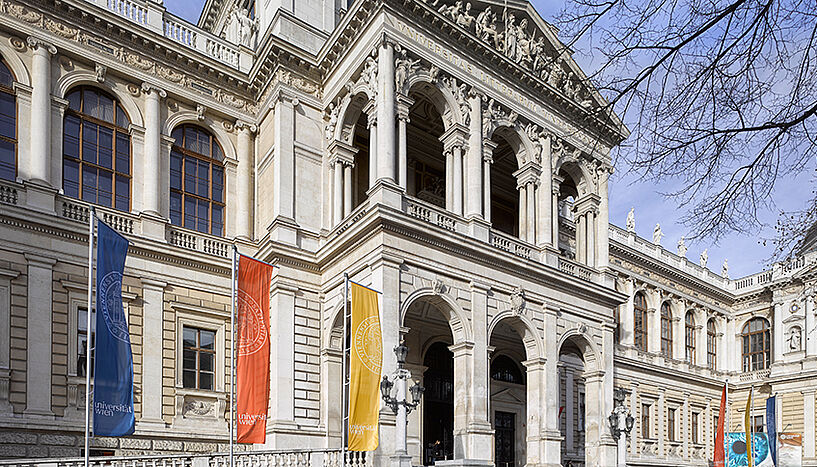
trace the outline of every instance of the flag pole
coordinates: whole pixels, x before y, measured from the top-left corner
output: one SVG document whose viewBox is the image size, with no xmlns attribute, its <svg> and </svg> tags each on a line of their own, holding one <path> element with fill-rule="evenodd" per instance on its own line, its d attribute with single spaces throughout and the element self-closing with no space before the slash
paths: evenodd
<svg viewBox="0 0 817 467">
<path fill-rule="evenodd" d="M 92 302 L 93 274 L 93 249 L 95 210 L 93 206 L 90 206 L 89 215 L 88 280 L 87 304 L 86 321 L 86 369 L 85 367 L 86 379 L 85 415 L 84 466 L 89 467 L 90 412 L 89 410 L 91 393 L 90 383 L 91 347 L 91 324 Z"/>
<path fill-rule="evenodd" d="M 348 398 L 347 385 L 348 381 L 347 374 L 347 334 L 348 330 L 347 326 L 348 312 L 348 297 L 349 281 L 348 274 L 344 272 L 343 313 L 343 325 L 342 348 L 342 373 L 343 377 L 342 390 L 343 415 L 342 420 L 342 467 L 346 467 L 346 463 L 348 439 Z"/>
<path fill-rule="evenodd" d="M 237 248 L 233 244 L 233 253 L 231 263 L 231 334 L 232 332 L 230 355 L 231 366 L 230 385 L 230 412 L 229 435 L 229 466 L 233 467 L 234 463 L 234 443 L 233 439 L 234 433 L 234 418 L 235 402 L 234 397 L 235 375 L 235 342 L 237 334 L 235 329 L 236 293 L 235 287 L 236 281 L 236 260 Z"/>
</svg>

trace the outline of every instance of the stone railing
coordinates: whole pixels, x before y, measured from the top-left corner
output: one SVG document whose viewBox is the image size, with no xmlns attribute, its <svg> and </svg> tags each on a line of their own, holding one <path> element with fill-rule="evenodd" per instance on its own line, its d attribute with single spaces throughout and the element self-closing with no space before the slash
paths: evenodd
<svg viewBox="0 0 817 467">
<path fill-rule="evenodd" d="M 770 375 L 771 371 L 769 368 L 764 370 L 759 370 L 751 372 L 744 372 L 740 374 L 739 378 L 740 382 L 748 382 L 762 380 L 768 378 Z"/>
<path fill-rule="evenodd" d="M 335 227 L 334 232 L 335 235 L 338 235 L 345 231 L 354 224 L 364 217 L 368 211 L 368 201 L 364 201 L 361 205 L 357 206 L 352 212 Z"/>
<path fill-rule="evenodd" d="M 126 234 L 135 234 L 134 225 L 139 219 L 131 214 L 95 206 L 97 216 L 100 220 L 119 232 Z M 87 224 L 90 210 L 90 205 L 79 200 L 64 198 L 58 200 L 58 212 L 63 218 Z"/>
<path fill-rule="evenodd" d="M 194 50 L 236 69 L 240 69 L 240 54 L 238 46 L 216 36 L 166 11 L 160 2 L 148 0 L 85 0 L 129 21 L 168 38 L 180 44 L 184 47 Z M 248 63 L 242 71 L 246 71 L 250 68 Z"/>
<path fill-rule="evenodd" d="M 449 231 L 457 231 L 459 225 L 456 217 L 452 214 L 444 211 L 436 206 L 414 199 L 405 198 L 406 207 L 405 210 L 408 215 L 438 226 Z"/>
<path fill-rule="evenodd" d="M 593 272 L 592 269 L 561 256 L 558 259 L 558 266 L 561 271 L 587 281 L 592 281 Z"/>
<path fill-rule="evenodd" d="M 229 257 L 230 253 L 231 243 L 221 238 L 173 226 L 168 226 L 167 240 L 171 245 L 212 255 L 222 257 Z"/>
<path fill-rule="evenodd" d="M 243 467 L 371 467 L 371 460 L 364 453 L 348 452 L 344 464 L 341 450 L 331 449 L 280 451 L 244 451 L 234 453 L 234 465 Z M 206 455 L 197 454 L 129 457 L 99 457 L 91 458 L 89 467 L 105 467 L 109 466 L 130 467 L 224 467 L 230 466 L 229 457 L 225 452 Z M 41 459 L 28 459 L 0 460 L 0 466 L 37 467 L 81 467 L 85 465 L 83 458 L 71 458 L 55 459 L 45 458 Z"/>
<path fill-rule="evenodd" d="M 4 181 L 0 181 L 0 203 L 14 205 L 18 205 L 19 199 L 18 188 L 14 185 L 9 182 Z"/>
<path fill-rule="evenodd" d="M 742 278 L 738 279 L 734 281 L 735 290 L 740 290 L 752 287 L 756 285 L 764 285 L 769 283 L 772 281 L 773 271 L 769 270 L 771 271 L 766 271 Z"/>
<path fill-rule="evenodd" d="M 518 239 L 504 233 L 492 229 L 490 232 L 490 243 L 497 248 L 511 253 L 517 256 L 527 259 L 535 259 L 536 251 L 534 247 Z"/>
</svg>

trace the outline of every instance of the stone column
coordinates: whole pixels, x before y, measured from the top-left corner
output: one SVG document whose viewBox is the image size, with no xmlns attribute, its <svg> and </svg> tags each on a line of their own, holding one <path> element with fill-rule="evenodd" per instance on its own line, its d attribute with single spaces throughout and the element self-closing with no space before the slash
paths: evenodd
<svg viewBox="0 0 817 467">
<path fill-rule="evenodd" d="M 460 145 L 456 145 L 452 147 L 453 151 L 453 212 L 460 215 L 463 215 L 463 147 Z"/>
<path fill-rule="evenodd" d="M 551 230 L 552 236 L 552 243 L 555 249 L 559 250 L 559 212 L 558 199 L 560 191 L 560 186 L 563 179 L 560 177 L 554 175 L 552 178 L 553 182 L 551 189 L 552 196 L 551 209 L 551 216 L 552 226 Z"/>
<path fill-rule="evenodd" d="M 267 431 L 288 430 L 295 427 L 293 402 L 294 398 L 294 382 L 295 326 L 294 322 L 295 304 L 295 295 L 298 289 L 279 273 L 271 280 L 270 297 L 270 348 L 274 355 L 270 360 L 270 386 L 275 392 L 275 397 L 270 398 L 270 409 L 269 414 L 271 423 L 267 424 Z M 279 447 L 277 443 L 273 443 L 273 447 Z"/>
<path fill-rule="evenodd" d="M 454 168 L 454 161 L 453 150 L 450 149 L 444 152 L 444 156 L 446 161 L 445 176 L 445 209 L 452 212 L 454 211 L 454 178 L 453 174 Z"/>
<path fill-rule="evenodd" d="M 577 209 L 576 211 L 575 220 L 576 232 L 575 236 L 576 254 L 576 260 L 582 264 L 586 264 L 586 217 L 584 213 L 579 214 Z"/>
<path fill-rule="evenodd" d="M 706 326 L 708 319 L 705 312 L 698 314 L 703 318 L 699 321 L 696 320 L 695 335 L 695 364 L 706 368 L 708 364 L 707 357 L 708 335 Z"/>
<path fill-rule="evenodd" d="M 574 384 L 574 372 L 572 368 L 566 367 L 564 368 L 565 380 L 565 410 L 564 408 L 566 422 L 565 439 L 565 444 L 567 451 L 572 452 L 576 449 L 574 437 Z"/>
<path fill-rule="evenodd" d="M 527 420 L 526 453 L 526 465 L 541 465 L 543 462 L 543 444 L 541 435 L 544 401 L 548 395 L 545 392 L 545 372 L 546 358 L 535 358 L 527 360 L 521 363 L 526 367 L 527 378 L 526 411 Z"/>
<path fill-rule="evenodd" d="M 658 457 L 666 457 L 665 444 L 666 427 L 663 422 L 666 412 L 666 399 L 665 388 L 659 386 L 659 397 L 657 405 L 657 413 L 656 422 L 658 445 Z"/>
<path fill-rule="evenodd" d="M 627 301 L 621 306 L 623 311 L 620 316 L 620 334 L 619 338 L 622 345 L 632 347 L 634 344 L 634 294 L 635 284 L 633 278 L 628 278 L 624 280 L 624 290 L 621 291 L 628 296 Z"/>
<path fill-rule="evenodd" d="M 803 332 L 805 343 L 806 357 L 817 356 L 817 335 L 813 331 L 815 327 L 815 313 L 814 304 L 815 294 L 813 290 L 807 293 L 805 299 L 805 329 Z"/>
<path fill-rule="evenodd" d="M 395 106 L 395 87 L 393 45 L 385 40 L 379 47 L 378 60 L 378 70 L 377 75 L 379 100 L 377 109 L 378 131 L 379 132 L 377 150 L 378 179 L 383 179 L 395 183 L 395 121 L 396 117 Z"/>
<path fill-rule="evenodd" d="M 343 170 L 343 165 L 339 160 L 335 160 L 331 165 L 331 170 L 333 174 L 333 207 L 332 211 L 333 227 L 338 225 L 343 216 L 343 193 L 344 189 Z"/>
<path fill-rule="evenodd" d="M 468 173 L 467 180 L 468 181 L 466 198 L 467 206 L 465 213 L 467 217 L 484 217 L 483 205 L 484 191 L 490 189 L 489 185 L 483 186 L 483 154 L 482 134 L 483 130 L 482 123 L 482 97 L 477 93 L 472 92 L 469 96 L 470 112 L 468 143 L 467 169 Z"/>
<path fill-rule="evenodd" d="M 660 308 L 662 298 L 660 293 L 657 289 L 653 289 L 648 292 L 651 298 L 648 302 L 648 352 L 660 353 L 661 347 L 661 325 L 660 314 L 657 308 Z"/>
<path fill-rule="evenodd" d="M 615 325 L 610 321 L 602 323 L 602 343 L 601 358 L 603 366 L 603 373 L 601 381 L 599 411 L 600 448 L 601 462 L 599 465 L 612 465 L 616 460 L 616 442 L 612 435 L 607 418 L 613 409 L 614 379 L 614 341 L 613 337 L 615 329 Z M 586 389 L 585 394 L 587 395 L 591 389 Z"/>
<path fill-rule="evenodd" d="M 604 376 L 604 372 L 600 370 L 594 371 L 585 371 L 585 395 L 586 399 L 585 408 L 585 451 L 586 465 L 615 465 L 615 452 L 610 463 L 605 463 L 603 459 L 604 455 L 602 443 L 602 434 L 607 424 L 607 414 L 603 412 L 603 400 L 604 396 L 602 380 Z"/>
<path fill-rule="evenodd" d="M 526 222 L 527 226 L 527 233 L 526 237 L 528 242 L 532 243 L 536 242 L 536 224 L 535 226 L 536 218 L 535 214 L 536 212 L 536 205 L 535 198 L 536 184 L 532 181 L 527 183 L 525 188 L 527 199 L 527 218 Z"/>
<path fill-rule="evenodd" d="M 594 208 L 586 213 L 586 264 L 591 267 L 596 267 L 596 261 L 595 254 L 596 248 L 595 244 L 596 226 L 595 217 L 597 212 Z"/>
<path fill-rule="evenodd" d="M 143 335 L 142 396 L 142 414 L 140 422 L 161 424 L 164 428 L 164 422 L 162 418 L 163 378 L 161 361 L 163 357 L 163 330 L 164 294 L 165 282 L 142 278 L 141 282 L 143 291 Z"/>
<path fill-rule="evenodd" d="M 488 323 L 488 294 L 490 286 L 480 282 L 472 280 L 470 284 L 471 296 L 473 343 L 471 367 L 472 371 L 472 379 L 468 389 L 469 398 L 471 402 L 467 429 L 468 437 L 466 457 L 470 459 L 476 459 L 491 460 L 493 443 L 492 428 L 489 418 L 488 405 L 490 395 L 489 386 L 488 343 L 487 327 Z"/>
<path fill-rule="evenodd" d="M 773 327 L 771 331 L 773 336 L 773 356 L 772 363 L 780 363 L 783 361 L 784 339 L 783 311 L 784 309 L 782 301 L 779 300 L 774 302 Z"/>
<path fill-rule="evenodd" d="M 599 176 L 599 184 L 598 193 L 600 198 L 599 207 L 595 220 L 596 228 L 596 248 L 595 263 L 596 267 L 600 269 L 607 268 L 609 264 L 609 208 L 608 181 L 610 172 L 605 170 Z"/>
<path fill-rule="evenodd" d="M 398 185 L 407 191 L 408 187 L 407 180 L 407 125 L 410 121 L 409 114 L 409 110 L 413 101 L 405 96 L 398 94 L 397 99 L 398 147 Z"/>
<path fill-rule="evenodd" d="M 682 426 L 683 454 L 684 459 L 688 460 L 690 456 L 690 449 L 691 431 L 690 427 L 691 423 L 690 404 L 689 401 L 690 393 L 684 391 L 683 416 Z"/>
<path fill-rule="evenodd" d="M 544 343 L 544 350 L 546 355 L 544 381 L 544 402 L 542 406 L 543 415 L 542 426 L 542 436 L 544 440 L 543 454 L 540 460 L 542 466 L 559 466 L 561 462 L 561 449 L 562 437 L 559 426 L 559 386 L 558 351 L 558 340 L 553 338 L 545 338 Z M 545 304 L 543 308 L 544 324 L 544 336 L 555 336 L 557 332 L 557 314 L 559 310 L 556 306 Z"/>
<path fill-rule="evenodd" d="M 486 138 L 483 142 L 483 188 L 482 192 L 483 196 L 483 212 L 484 218 L 487 222 L 491 223 L 491 165 L 493 162 L 493 151 L 497 146 L 498 144 Z"/>
<path fill-rule="evenodd" d="M 343 217 L 345 218 L 350 214 L 353 207 L 352 204 L 352 177 L 353 163 L 347 163 L 342 164 L 344 176 L 344 180 L 343 184 L 344 188 L 343 211 Z"/>
<path fill-rule="evenodd" d="M 56 259 L 35 254 L 25 253 L 28 264 L 27 307 L 27 331 L 26 398 L 26 406 L 24 414 L 38 416 L 54 416 L 51 409 L 52 369 L 52 277 L 53 269 Z"/>
<path fill-rule="evenodd" d="M 162 190 L 161 129 L 163 121 L 161 117 L 160 100 L 167 97 L 166 91 L 144 82 L 141 87 L 145 97 L 145 123 L 144 146 L 144 157 L 143 161 L 144 167 L 144 183 L 142 188 L 143 196 L 143 211 L 151 215 L 161 217 Z"/>
<path fill-rule="evenodd" d="M 297 99 L 282 90 L 275 103 L 273 122 L 276 141 L 275 146 L 275 156 L 272 161 L 273 167 L 273 223 L 271 229 L 271 239 L 291 244 L 296 243 L 295 202 L 295 154 L 294 150 L 295 132 L 295 107 L 299 104 Z"/>
<path fill-rule="evenodd" d="M 815 457 L 815 390 L 813 387 L 802 392 L 804 404 L 804 412 L 803 455 L 804 458 L 811 458 Z"/>
<path fill-rule="evenodd" d="M 518 228 L 519 238 L 525 242 L 527 239 L 527 201 L 526 186 L 524 183 L 520 183 L 517 187 L 519 194 L 519 209 Z"/>
<path fill-rule="evenodd" d="M 638 392 L 639 384 L 636 380 L 631 382 L 630 407 L 630 412 L 634 418 L 638 418 Z M 636 419 L 637 423 L 633 427 L 629 435 L 630 439 L 630 455 L 633 456 L 639 455 L 637 441 L 640 434 L 639 430 L 640 428 L 640 421 Z"/>
<path fill-rule="evenodd" d="M 474 356 L 473 350 L 475 346 L 470 342 L 462 342 L 449 347 L 453 354 L 454 364 L 454 418 L 453 422 L 454 440 L 454 459 L 467 459 L 469 450 L 468 442 L 468 425 L 469 415 L 473 401 L 469 397 L 470 388 L 473 384 L 473 376 L 469 363 L 473 362 Z"/>
<path fill-rule="evenodd" d="M 369 189 L 373 188 L 375 183 L 378 178 L 378 158 L 377 154 L 378 148 L 378 140 L 377 117 L 373 108 L 367 114 L 367 123 L 370 137 L 369 146 Z"/>
<path fill-rule="evenodd" d="M 321 419 L 326 425 L 327 432 L 330 442 L 335 443 L 329 445 L 338 445 L 342 442 L 343 392 L 341 388 L 343 375 L 342 370 L 342 351 L 334 348 L 323 348 L 320 353 L 321 375 L 320 381 L 321 391 Z"/>
<path fill-rule="evenodd" d="M 551 154 L 551 135 L 545 137 L 544 147 L 541 164 L 542 168 L 539 181 L 537 188 L 537 211 L 538 219 L 536 225 L 537 234 L 536 239 L 537 245 L 541 247 L 548 244 L 552 245 L 552 217 L 554 213 L 552 203 L 552 198 L 551 189 L 553 181 Z"/>
<path fill-rule="evenodd" d="M 30 35 L 27 39 L 27 44 L 33 51 L 31 70 L 32 83 L 30 128 L 30 174 L 32 181 L 45 186 L 50 186 L 51 182 L 51 107 L 51 88 L 52 84 L 51 67 L 51 58 L 57 51 L 54 46 Z"/>
<path fill-rule="evenodd" d="M 19 272 L 6 269 L 0 267 L 0 414 L 10 414 L 14 411 L 9 401 L 9 397 L 11 370 L 10 326 L 11 320 L 11 290 L 12 286 L 11 281 L 19 276 Z"/>
<path fill-rule="evenodd" d="M 238 151 L 238 176 L 236 194 L 236 237 L 251 239 L 253 235 L 251 223 L 253 207 L 252 197 L 253 191 L 254 153 L 253 134 L 257 129 L 255 125 L 239 121 L 236 126 L 238 133 L 237 147 Z"/>
</svg>

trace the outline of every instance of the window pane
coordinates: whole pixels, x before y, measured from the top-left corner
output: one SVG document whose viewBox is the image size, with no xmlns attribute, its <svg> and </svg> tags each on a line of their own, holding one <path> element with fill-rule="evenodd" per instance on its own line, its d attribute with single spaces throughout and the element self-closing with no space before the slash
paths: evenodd
<svg viewBox="0 0 817 467">
<path fill-rule="evenodd" d="M 219 162 L 223 160 L 223 154 L 220 147 L 216 141 L 214 139 L 212 147 L 213 151 L 212 157 Z"/>
<path fill-rule="evenodd" d="M 129 136 L 121 133 L 117 133 L 116 140 L 116 170 L 121 173 L 126 174 L 130 174 L 130 143 Z"/>
<path fill-rule="evenodd" d="M 199 353 L 200 370 L 205 371 L 213 371 L 213 365 L 214 355 L 210 353 L 204 352 Z"/>
<path fill-rule="evenodd" d="M 81 91 L 77 90 L 72 92 L 67 96 L 68 104 L 69 108 L 76 111 L 80 111 L 81 95 Z"/>
<path fill-rule="evenodd" d="M 181 226 L 182 207 L 181 194 L 175 192 L 171 192 L 170 197 L 170 216 L 172 224 Z"/>
<path fill-rule="evenodd" d="M 199 348 L 205 349 L 214 350 L 214 345 L 215 333 L 211 331 L 200 330 L 200 339 Z"/>
<path fill-rule="evenodd" d="M 116 209 L 123 211 L 130 211 L 130 206 L 129 202 L 130 198 L 130 180 L 126 177 L 118 174 L 116 177 Z"/>
<path fill-rule="evenodd" d="M 182 127 L 177 127 L 172 131 L 171 136 L 171 137 L 175 139 L 175 144 L 179 146 L 183 146 L 183 131 Z"/>
<path fill-rule="evenodd" d="M 83 112 L 88 115 L 99 118 L 99 105 L 98 94 L 94 91 L 90 89 L 83 89 Z"/>
<path fill-rule="evenodd" d="M 98 118 L 107 122 L 114 123 L 114 107 L 112 99 L 107 96 L 103 94 L 99 94 L 99 114 Z"/>
<path fill-rule="evenodd" d="M 96 193 L 97 189 L 97 172 L 95 168 L 83 166 L 82 175 L 82 199 L 96 204 L 97 197 Z"/>
<path fill-rule="evenodd" d="M 66 196 L 77 198 L 79 197 L 79 163 L 65 158 L 63 169 L 63 186 Z"/>
<path fill-rule="evenodd" d="M 16 149 L 15 144 L 4 140 L 0 140 L 0 178 L 8 180 L 14 180 L 16 177 Z"/>
<path fill-rule="evenodd" d="M 183 388 L 196 388 L 196 375 L 195 371 L 185 370 L 183 373 Z"/>
<path fill-rule="evenodd" d="M 212 171 L 212 197 L 213 201 L 219 202 L 223 202 L 223 167 L 214 164 Z"/>
<path fill-rule="evenodd" d="M 197 215 L 198 219 L 197 230 L 201 232 L 207 233 L 209 225 L 209 203 L 204 201 L 198 201 L 198 210 Z"/>
<path fill-rule="evenodd" d="M 111 172 L 103 170 L 98 170 L 98 203 L 104 206 L 111 207 L 113 198 L 112 176 Z"/>
<path fill-rule="evenodd" d="M 194 350 L 183 350 L 183 369 L 191 369 L 196 370 L 196 356 L 197 352 Z"/>
<path fill-rule="evenodd" d="M 206 162 L 202 161 L 198 161 L 198 165 L 197 174 L 198 178 L 197 185 L 197 189 L 196 193 L 200 196 L 205 197 L 209 197 L 209 168 L 210 164 Z"/>
<path fill-rule="evenodd" d="M 0 92 L 0 136 L 4 136 L 12 139 L 16 138 L 16 110 L 15 97 L 9 93 Z"/>
<path fill-rule="evenodd" d="M 196 202 L 194 198 L 188 197 L 184 197 L 184 227 L 188 228 L 195 229 L 196 225 Z"/>
<path fill-rule="evenodd" d="M 117 107 L 117 113 L 116 124 L 121 127 L 128 128 L 130 123 L 128 118 L 123 108 L 119 104 Z"/>
<path fill-rule="evenodd" d="M 212 234 L 220 236 L 222 235 L 223 225 L 223 206 L 212 205 Z"/>
<path fill-rule="evenodd" d="M 110 128 L 100 127 L 98 137 L 98 164 L 106 168 L 111 169 L 113 168 L 113 132 Z"/>
<path fill-rule="evenodd" d="M 182 160 L 182 155 L 175 151 L 171 151 L 170 168 L 170 187 L 177 189 L 182 189 L 181 182 Z"/>
<path fill-rule="evenodd" d="M 200 376 L 200 381 L 199 388 L 206 390 L 213 390 L 213 373 L 207 373 L 201 372 L 199 378 Z"/>
<path fill-rule="evenodd" d="M 198 149 L 198 141 L 196 133 L 197 133 L 196 128 L 188 126 L 184 128 L 185 133 L 185 137 L 184 146 L 185 148 L 195 152 L 200 153 Z"/>
<path fill-rule="evenodd" d="M 87 122 L 83 122 L 82 128 L 83 142 L 82 157 L 85 162 L 97 163 L 97 148 L 98 126 L 92 123 Z"/>
<path fill-rule="evenodd" d="M 71 157 L 79 158 L 79 147 L 80 125 L 79 119 L 73 116 L 67 116 L 64 123 L 64 154 Z"/>
<path fill-rule="evenodd" d="M 10 70 L 4 62 L 0 61 L 0 84 L 9 87 L 13 86 L 14 79 Z"/>
<path fill-rule="evenodd" d="M 187 157 L 184 164 L 185 170 L 185 191 L 189 193 L 196 193 L 196 171 L 197 165 L 196 161 L 192 158 Z"/>
<path fill-rule="evenodd" d="M 188 327 L 183 327 L 183 347 L 187 348 L 188 347 L 196 347 L 196 330 Z"/>
</svg>

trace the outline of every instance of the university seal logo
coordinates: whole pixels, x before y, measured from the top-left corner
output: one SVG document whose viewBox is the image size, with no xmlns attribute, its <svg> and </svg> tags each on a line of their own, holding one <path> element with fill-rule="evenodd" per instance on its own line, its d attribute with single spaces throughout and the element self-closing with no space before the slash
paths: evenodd
<svg viewBox="0 0 817 467">
<path fill-rule="evenodd" d="M 355 331 L 353 344 L 355 353 L 366 368 L 372 372 L 379 375 L 381 370 L 382 354 L 381 330 L 380 329 L 378 316 L 371 316 L 362 321 Z"/>
<path fill-rule="evenodd" d="M 106 325 L 111 335 L 115 338 L 126 343 L 130 343 L 129 338 L 128 325 L 126 321 L 121 298 L 122 280 L 122 274 L 118 272 L 114 271 L 105 275 L 101 282 L 99 293 L 99 300 L 101 311 Z"/>
<path fill-rule="evenodd" d="M 268 339 L 268 331 L 264 323 L 262 310 L 257 302 L 247 293 L 239 289 L 238 294 L 238 320 L 237 327 L 239 335 L 238 350 L 239 356 L 251 355 L 261 349 Z"/>
</svg>

